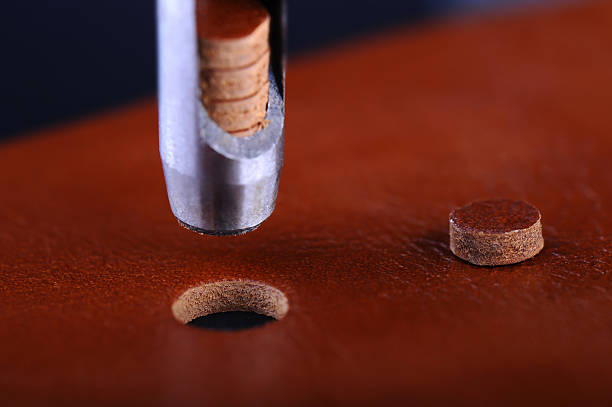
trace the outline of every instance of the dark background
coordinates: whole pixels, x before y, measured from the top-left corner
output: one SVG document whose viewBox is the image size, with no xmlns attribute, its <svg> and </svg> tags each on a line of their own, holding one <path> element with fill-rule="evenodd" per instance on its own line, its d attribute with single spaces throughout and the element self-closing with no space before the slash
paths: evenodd
<svg viewBox="0 0 612 407">
<path fill-rule="evenodd" d="M 31 0 L 27 1 L 4 1 L 0 8 L 0 43 L 2 54 L 0 67 L 1 99 L 0 140 L 13 137 L 18 133 L 154 95 L 156 86 L 155 57 L 155 0 L 106 0 L 97 2 L 84 0 Z M 402 24 L 415 24 L 446 16 L 478 10 L 488 10 L 531 1 L 524 0 L 289 0 L 289 17 L 288 38 L 290 55 L 359 35 Z"/>
</svg>

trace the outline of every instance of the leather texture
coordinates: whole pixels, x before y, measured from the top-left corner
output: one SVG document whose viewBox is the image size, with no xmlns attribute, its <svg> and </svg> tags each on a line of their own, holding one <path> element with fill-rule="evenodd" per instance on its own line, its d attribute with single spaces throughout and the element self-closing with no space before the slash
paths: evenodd
<svg viewBox="0 0 612 407">
<path fill-rule="evenodd" d="M 82 404 L 93 405 L 301 405 L 326 404 L 581 405 L 608 404 L 612 396 L 612 318 L 611 245 L 612 153 L 610 98 L 612 91 L 612 3 L 584 2 L 504 16 L 491 16 L 404 30 L 298 57 L 288 65 L 286 155 L 276 211 L 257 231 L 235 238 L 201 237 L 178 226 L 168 206 L 157 145 L 157 118 L 154 100 L 52 129 L 1 146 L 0 153 L 0 395 L 4 405 Z M 540 209 L 546 246 L 538 256 L 516 265 L 492 268 L 473 266 L 451 255 L 448 238 L 448 213 L 455 207 L 490 196 L 526 200 Z M 255 329 L 237 332 L 210 332 L 181 325 L 172 317 L 171 305 L 184 291 L 199 284 L 244 278 L 269 284 L 284 292 L 290 304 L 286 318 Z"/>
</svg>

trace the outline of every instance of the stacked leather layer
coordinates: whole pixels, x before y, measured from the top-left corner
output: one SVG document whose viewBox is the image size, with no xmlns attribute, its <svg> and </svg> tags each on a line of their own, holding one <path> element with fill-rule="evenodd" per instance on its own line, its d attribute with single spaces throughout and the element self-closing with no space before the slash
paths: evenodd
<svg viewBox="0 0 612 407">
<path fill-rule="evenodd" d="M 269 43 L 270 17 L 265 7 L 255 0 L 199 0 L 197 10 L 200 64 L 201 100 L 209 115 L 222 129 L 235 136 L 242 137 L 250 136 L 266 126 L 265 117 L 267 108 L 269 83 L 268 78 L 270 55 Z"/>
</svg>

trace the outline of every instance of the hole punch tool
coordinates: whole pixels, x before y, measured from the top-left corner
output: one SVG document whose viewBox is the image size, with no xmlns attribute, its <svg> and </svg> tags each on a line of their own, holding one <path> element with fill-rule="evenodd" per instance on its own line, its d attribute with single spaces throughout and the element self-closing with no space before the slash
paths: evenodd
<svg viewBox="0 0 612 407">
<path fill-rule="evenodd" d="M 256 229 L 274 210 L 283 158 L 285 106 L 285 32 L 286 10 L 285 1 L 279 0 L 261 1 L 270 14 L 270 56 L 268 101 L 264 128 L 246 137 L 237 137 L 222 129 L 211 117 L 202 103 L 200 81 L 200 61 L 198 35 L 197 0 L 157 0 L 159 108 L 159 145 L 167 191 L 172 212 L 182 226 L 201 234 L 218 235 L 239 235 Z"/>
</svg>

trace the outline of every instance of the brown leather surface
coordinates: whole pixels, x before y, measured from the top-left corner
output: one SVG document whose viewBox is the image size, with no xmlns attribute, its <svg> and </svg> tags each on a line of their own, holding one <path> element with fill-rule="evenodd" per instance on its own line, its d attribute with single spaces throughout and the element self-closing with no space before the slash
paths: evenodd
<svg viewBox="0 0 612 407">
<path fill-rule="evenodd" d="M 612 397 L 611 181 L 612 5 L 607 1 L 479 21 L 467 21 L 406 31 L 298 58 L 289 65 L 286 158 L 276 213 L 255 232 L 236 238 L 201 237 L 178 226 L 167 203 L 157 147 L 156 110 L 153 101 L 3 145 L 0 152 L 0 396 L 3 405 L 68 403 L 165 405 L 238 404 L 397 404 L 408 401 L 420 404 L 491 405 L 543 404 L 566 405 L 609 404 Z M 528 200 L 541 210 L 546 248 L 536 257 L 517 265 L 495 268 L 471 266 L 452 255 L 448 246 L 448 214 L 452 208 L 477 199 L 499 196 Z M 179 324 L 172 316 L 171 303 L 190 286 L 228 279 L 249 279 L 270 284 L 286 293 L 290 308 L 285 318 L 258 329 L 238 332 L 207 332 Z"/>
<path fill-rule="evenodd" d="M 504 233 L 529 228 L 539 221 L 541 217 L 539 210 L 527 202 L 518 200 L 502 199 L 490 199 L 486 200 L 475 201 L 463 206 L 453 209 L 449 216 L 449 220 L 457 225 L 457 227 L 476 233 Z"/>
<path fill-rule="evenodd" d="M 198 35 L 201 39 L 214 40 L 226 40 L 239 38 L 249 35 L 269 17 L 267 10 L 258 0 L 197 0 L 197 19 Z"/>
</svg>

